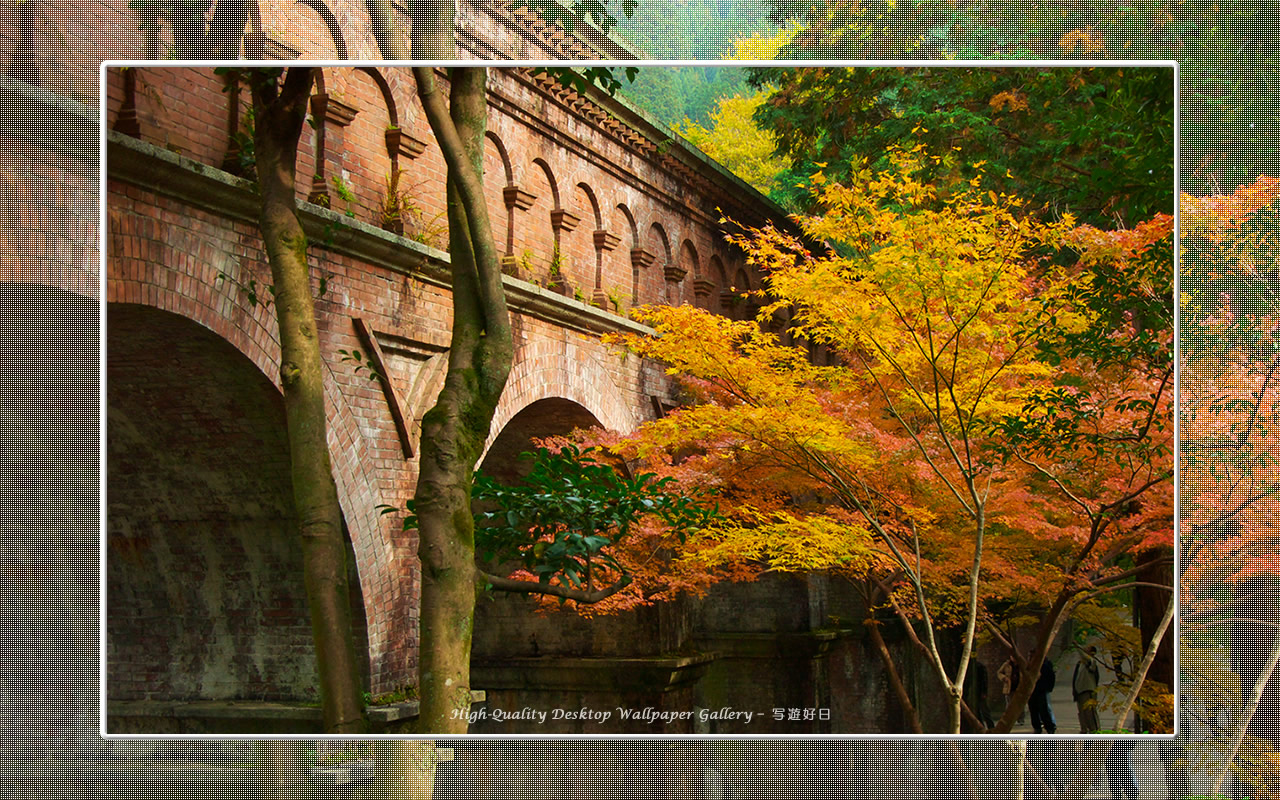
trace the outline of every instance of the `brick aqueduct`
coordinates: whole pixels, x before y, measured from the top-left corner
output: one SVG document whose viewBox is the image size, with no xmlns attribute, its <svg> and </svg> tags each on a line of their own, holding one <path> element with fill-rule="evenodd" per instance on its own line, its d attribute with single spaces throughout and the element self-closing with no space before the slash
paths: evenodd
<svg viewBox="0 0 1280 800">
<path fill-rule="evenodd" d="M 107 692 L 110 730 L 125 732 L 294 731 L 316 726 L 314 662 L 292 519 L 274 315 L 266 302 L 269 275 L 254 222 L 256 194 L 243 174 L 247 92 L 210 68 L 146 67 L 108 71 L 106 225 L 108 510 Z M 593 424 L 629 431 L 668 402 L 669 388 L 660 368 L 601 346 L 600 332 L 639 329 L 624 313 L 641 303 L 691 303 L 733 314 L 746 313 L 737 292 L 759 284 L 723 239 L 721 215 L 752 225 L 781 217 L 776 206 L 624 103 L 602 95 L 580 96 L 525 68 L 492 69 L 485 167 L 489 209 L 504 262 L 517 339 L 515 368 L 494 424 L 485 468 L 499 473 L 535 437 Z M 443 164 L 403 68 L 325 68 L 310 105 L 317 124 L 305 132 L 297 173 L 318 298 L 334 467 L 351 544 L 354 612 L 368 656 L 368 690 L 378 695 L 413 683 L 416 636 L 416 544 L 378 504 L 401 506 L 413 495 L 417 420 L 440 386 L 449 339 L 450 304 L 443 236 Z M 715 590 L 708 598 L 600 620 L 536 616 L 524 597 L 485 599 L 477 611 L 473 679 L 492 709 L 599 707 L 825 709 L 793 721 L 615 722 L 605 730 L 585 721 L 475 723 L 478 732 L 813 732 L 893 729 L 881 679 L 864 668 L 860 638 L 830 625 L 848 606 L 821 578 L 779 579 Z M 583 39 L 530 37 L 528 18 L 474 12 L 483 36 L 470 49 L 485 56 L 484 40 L 528 57 L 583 56 Z M 298 39 L 266 39 L 268 54 L 332 56 L 333 40 L 293 27 Z M 392 173 L 414 206 L 398 220 L 384 211 Z M 339 353 L 367 353 L 389 380 L 380 383 Z M 596 51 L 617 46 L 596 36 Z"/>
</svg>

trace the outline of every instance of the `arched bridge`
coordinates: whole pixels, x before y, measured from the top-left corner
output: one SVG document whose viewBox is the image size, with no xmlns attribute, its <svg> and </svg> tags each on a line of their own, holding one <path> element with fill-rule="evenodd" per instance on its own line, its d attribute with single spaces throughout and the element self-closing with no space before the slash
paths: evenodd
<svg viewBox="0 0 1280 800">
<path fill-rule="evenodd" d="M 205 68 L 144 67 L 109 71 L 106 209 L 108 697 L 116 711 L 149 703 L 314 700 L 314 660 L 293 525 L 275 319 L 256 217 L 246 91 L 236 77 Z M 733 314 L 744 310 L 738 294 L 758 284 L 723 238 L 722 217 L 753 225 L 780 217 L 775 206 L 630 107 L 604 95 L 581 96 L 528 69 L 492 69 L 485 162 L 487 199 L 504 265 L 516 336 L 515 366 L 492 430 L 488 463 L 500 467 L 529 445 L 529 440 L 589 424 L 629 431 L 662 405 L 669 390 L 660 369 L 600 345 L 601 332 L 639 329 L 625 314 L 638 303 L 691 303 Z M 417 569 L 414 538 L 376 507 L 404 504 L 414 493 L 418 419 L 442 384 L 451 313 L 443 214 L 443 161 L 419 109 L 407 69 L 324 68 L 311 99 L 312 127 L 305 128 L 298 167 L 301 215 L 308 232 L 326 374 L 331 453 L 351 548 L 354 609 L 368 655 L 368 686 L 375 695 L 412 683 L 417 640 Z"/>
</svg>

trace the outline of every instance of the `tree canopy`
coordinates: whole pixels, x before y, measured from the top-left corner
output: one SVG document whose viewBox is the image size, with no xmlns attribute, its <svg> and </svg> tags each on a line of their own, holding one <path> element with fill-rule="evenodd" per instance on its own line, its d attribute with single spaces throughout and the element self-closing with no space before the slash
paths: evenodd
<svg viewBox="0 0 1280 800">
<path fill-rule="evenodd" d="M 1016 196 L 985 189 L 980 174 L 944 198 L 925 178 L 935 158 L 919 145 L 891 152 L 884 170 L 859 161 L 847 186 L 814 173 L 820 215 L 799 219 L 808 242 L 767 227 L 733 237 L 766 279 L 759 319 L 735 322 L 689 306 L 645 308 L 638 313 L 659 335 L 619 337 L 631 351 L 666 362 L 693 402 L 645 428 L 620 450 L 642 458 L 674 459 L 720 489 L 725 518 L 707 528 L 690 557 L 705 562 L 751 560 L 777 570 L 835 570 L 865 588 L 869 608 L 892 608 L 953 699 L 952 730 L 958 730 L 963 710 L 960 699 L 968 658 L 979 632 L 999 630 L 1000 616 L 1014 607 L 1039 619 L 1038 642 L 1027 666 L 1036 670 L 1063 619 L 1081 602 L 1133 579 L 1126 553 L 1172 541 L 1172 322 L 1169 310 L 1171 218 L 1158 216 L 1134 231 L 1103 233 L 1068 216 L 1045 223 Z M 964 653 L 958 667 L 944 658 L 937 638 L 947 629 L 957 632 Z M 996 727 L 1007 731 L 1017 709 Z"/>
<path fill-rule="evenodd" d="M 751 71 L 754 84 L 773 87 L 755 118 L 776 137 L 779 153 L 790 159 L 793 175 L 806 176 L 818 170 L 836 180 L 848 180 L 851 167 L 863 156 L 922 143 L 939 156 L 922 177 L 944 193 L 952 187 L 962 187 L 983 168 L 985 187 L 1019 196 L 1027 204 L 1050 215 L 1070 213 L 1083 222 L 1100 226 L 1133 225 L 1157 213 L 1173 213 L 1174 89 L 1172 68 L 1015 68 L 938 66 L 907 68 L 758 68 Z M 792 184 L 791 204 L 800 208 L 808 198 L 809 186 Z"/>
</svg>

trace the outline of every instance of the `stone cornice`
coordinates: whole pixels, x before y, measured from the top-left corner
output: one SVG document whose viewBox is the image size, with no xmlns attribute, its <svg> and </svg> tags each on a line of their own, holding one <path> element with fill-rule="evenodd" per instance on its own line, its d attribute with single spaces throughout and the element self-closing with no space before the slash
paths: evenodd
<svg viewBox="0 0 1280 800">
<path fill-rule="evenodd" d="M 256 183 L 116 132 L 107 132 L 107 176 L 183 202 L 218 215 L 257 225 L 259 201 Z M 299 216 L 311 244 L 377 266 L 414 277 L 426 283 L 446 289 L 451 288 L 448 253 L 310 203 L 299 202 Z M 568 329 L 589 334 L 612 332 L 651 334 L 652 329 L 623 317 L 549 291 L 526 281 L 504 274 L 503 281 L 511 311 L 547 321 Z"/>
<path fill-rule="evenodd" d="M 702 183 L 698 190 L 724 199 L 723 211 L 740 222 L 758 225 L 770 220 L 787 229 L 792 229 L 787 212 L 779 205 L 703 153 L 686 140 L 622 98 L 594 88 L 584 96 L 539 77 L 526 68 L 508 70 L 516 82 L 545 96 L 566 114 L 577 117 L 615 141 L 618 146 L 635 151 L 658 171 L 670 174 L 685 183 Z M 689 209 L 683 200 L 650 181 L 623 170 L 585 144 L 566 135 L 542 117 L 536 116 L 508 97 L 490 81 L 490 96 L 492 104 L 505 113 L 539 130 L 540 134 L 614 174 L 619 180 L 633 184 L 674 208 L 700 215 L 703 223 L 714 228 L 720 220 L 714 209 Z M 607 123 L 610 119 L 618 121 L 614 127 Z"/>
<path fill-rule="evenodd" d="M 708 228 L 715 228 L 719 222 L 718 207 L 734 218 L 756 224 L 772 219 L 785 225 L 785 213 L 746 184 L 716 186 L 710 182 L 695 189 L 699 193 L 718 195 L 715 207 L 690 206 L 688 196 L 674 193 L 663 187 L 660 182 L 626 169 L 588 143 L 567 135 L 543 116 L 535 114 L 518 102 L 490 80 L 491 108 L 536 131 L 539 136 L 550 141 L 592 164 L 621 183 L 632 186 L 675 211 L 689 216 Z M 638 145 L 650 139 L 633 132 L 631 140 L 616 132 L 601 128 L 605 135 L 621 148 L 635 151 L 637 156 L 649 164 L 655 174 L 676 175 L 661 159 L 652 157 L 658 147 L 650 142 L 647 148 Z M 575 116 L 593 126 L 600 127 L 592 117 L 539 84 L 517 68 L 511 70 L 513 79 L 546 97 L 566 114 Z M 775 217 L 761 207 L 748 211 L 754 203 L 743 199 L 749 197 L 767 204 L 770 211 L 777 209 Z M 715 186 L 718 192 L 706 192 L 707 185 Z M 620 122 L 618 128 L 626 128 L 626 122 Z M 583 100 L 585 106 L 593 105 Z"/>
<path fill-rule="evenodd" d="M 516 8 L 513 3 L 464 2 L 461 6 L 471 13 L 486 13 L 511 30 L 517 31 L 524 39 L 543 47 L 565 51 L 562 55 L 574 59 L 602 57 L 607 60 L 634 60 L 640 57 L 629 43 L 622 40 L 611 32 L 607 33 L 590 22 L 580 22 L 571 30 L 559 29 L 564 31 L 563 38 L 554 43 L 543 36 L 530 22 L 537 17 L 536 13 L 522 8 Z M 496 55 L 512 59 L 516 54 L 500 52 L 489 43 L 476 40 L 474 43 Z M 560 5 L 569 11 L 568 4 L 555 0 Z M 546 23 L 546 27 L 560 27 Z"/>
<path fill-rule="evenodd" d="M 0 130 L 6 135 L 30 141 L 81 162 L 92 162 L 97 160 L 97 117 L 92 107 L 85 104 L 11 78 L 0 75 L 0 106 L 6 110 L 0 117 Z"/>
</svg>

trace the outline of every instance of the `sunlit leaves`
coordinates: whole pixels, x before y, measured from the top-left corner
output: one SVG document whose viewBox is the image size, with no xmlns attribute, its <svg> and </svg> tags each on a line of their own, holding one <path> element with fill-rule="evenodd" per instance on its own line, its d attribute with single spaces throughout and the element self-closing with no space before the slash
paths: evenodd
<svg viewBox="0 0 1280 800">
<path fill-rule="evenodd" d="M 701 549 L 686 559 L 717 566 L 737 560 L 780 570 L 830 570 L 880 580 L 904 613 L 925 613 L 946 625 L 963 623 L 978 537 L 985 536 L 979 579 L 983 606 L 1017 616 L 1044 605 L 1054 592 L 1083 592 L 1129 547 L 1170 535 L 1171 386 L 1161 388 L 1170 360 L 1171 221 L 1165 216 L 1120 233 L 1078 227 L 1069 215 L 1049 224 L 1026 212 L 1019 198 L 986 189 L 980 179 L 941 198 L 921 173 L 934 156 L 922 146 L 888 153 L 882 169 L 859 163 L 849 183 L 814 178 L 817 215 L 797 219 L 805 239 L 768 227 L 730 237 L 764 278 L 757 320 L 733 321 L 689 306 L 645 308 L 638 314 L 658 335 L 614 337 L 613 341 L 667 365 L 692 402 L 644 428 L 627 446 L 641 459 L 681 455 L 682 466 L 721 488 L 723 520 L 693 537 Z M 802 342 L 815 342 L 834 353 L 835 366 L 812 364 Z M 1151 333 L 1144 337 L 1124 311 L 1136 299 L 1133 312 Z M 1153 485 L 1165 498 L 1137 501 Z M 1051 359 L 1045 343 L 1063 347 Z"/>
</svg>

